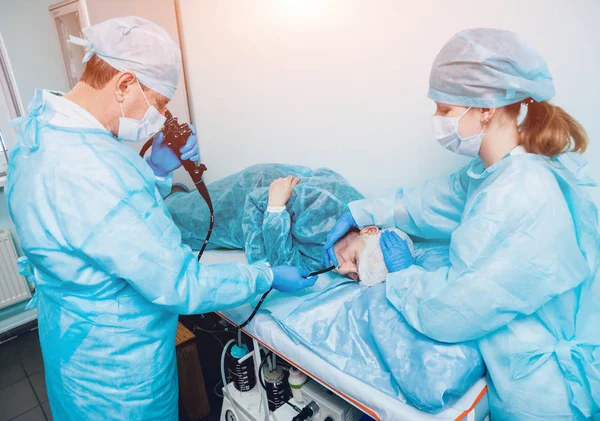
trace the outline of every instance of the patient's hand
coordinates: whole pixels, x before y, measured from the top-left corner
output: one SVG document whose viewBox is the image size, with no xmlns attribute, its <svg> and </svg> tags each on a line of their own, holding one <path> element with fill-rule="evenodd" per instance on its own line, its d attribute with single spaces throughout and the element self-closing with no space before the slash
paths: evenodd
<svg viewBox="0 0 600 421">
<path fill-rule="evenodd" d="M 285 206 L 289 200 L 291 196 L 293 188 L 295 187 L 300 180 L 298 177 L 289 176 L 284 178 L 280 178 L 272 182 L 270 186 L 268 198 L 268 207 L 278 207 Z"/>
</svg>

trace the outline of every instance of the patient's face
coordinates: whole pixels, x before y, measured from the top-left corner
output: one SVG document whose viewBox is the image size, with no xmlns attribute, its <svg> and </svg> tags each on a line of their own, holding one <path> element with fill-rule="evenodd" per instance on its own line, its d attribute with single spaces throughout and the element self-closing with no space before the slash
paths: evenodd
<svg viewBox="0 0 600 421">
<path fill-rule="evenodd" d="M 351 231 L 344 237 L 335 244 L 334 249 L 339 264 L 338 267 L 338 272 L 343 275 L 345 275 L 356 281 L 360 280 L 358 270 L 360 262 L 360 255 L 365 250 L 367 237 L 379 234 L 379 228 L 374 226 L 364 228 L 360 231 Z"/>
</svg>

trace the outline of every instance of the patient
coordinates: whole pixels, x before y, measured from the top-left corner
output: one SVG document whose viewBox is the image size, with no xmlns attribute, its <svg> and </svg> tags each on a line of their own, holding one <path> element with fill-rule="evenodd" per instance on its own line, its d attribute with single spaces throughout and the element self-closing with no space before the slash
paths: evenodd
<svg viewBox="0 0 600 421">
<path fill-rule="evenodd" d="M 322 275 L 314 287 L 292 294 L 271 293 L 264 302 L 261 310 L 270 314 L 295 343 L 304 345 L 339 370 L 394 398 L 425 411 L 438 412 L 457 401 L 483 374 L 484 368 L 476 344 L 444 344 L 433 341 L 413 329 L 386 299 L 386 285 L 381 284 L 365 289 L 335 272 Z M 215 210 L 215 226 L 209 248 L 244 249 L 249 263 L 266 258 L 272 265 L 293 264 L 312 270 L 322 269 L 321 260 L 322 245 L 335 221 L 346 210 L 348 202 L 359 199 L 363 196 L 337 173 L 325 168 L 313 170 L 305 167 L 278 165 L 257 165 L 208 185 Z M 341 274 L 370 285 L 385 281 L 387 271 L 379 244 L 381 229 L 371 226 L 349 232 L 334 247 Z M 208 209 L 198 192 L 175 192 L 164 200 L 186 243 L 198 250 L 203 244 L 209 220 Z M 412 243 L 406 234 L 396 231 L 408 244 L 417 264 L 425 270 L 435 270 L 448 264 L 448 245 L 430 242 Z M 248 318 L 255 306 L 255 302 L 226 312 L 227 317 L 239 324 Z"/>
<path fill-rule="evenodd" d="M 360 230 L 353 230 L 337 242 L 334 248 L 339 265 L 337 269 L 340 274 L 345 275 L 356 281 L 360 281 L 367 285 L 374 285 L 384 281 L 388 273 L 383 257 L 379 241 L 381 236 L 382 230 L 375 226 L 369 226 Z M 295 187 L 300 179 L 292 175 L 273 181 L 269 187 L 267 212 L 276 214 L 284 212 Z M 414 257 L 414 247 L 411 239 L 403 232 L 395 228 L 390 230 L 397 232 L 401 238 L 406 240 Z"/>
<path fill-rule="evenodd" d="M 363 198 L 343 177 L 330 169 L 322 168 L 314 170 L 306 167 L 275 164 L 259 164 L 215 182 L 207 186 L 215 209 L 215 225 L 208 249 L 244 249 L 249 263 L 265 259 L 273 265 L 290 264 L 304 267 L 311 271 L 322 269 L 320 261 L 322 247 L 329 231 L 337 219 L 346 209 L 349 202 Z M 380 230 L 376 227 L 368 227 L 360 231 L 351 232 L 335 246 L 340 273 L 370 285 L 383 281 L 387 273 L 379 244 Z M 182 241 L 197 250 L 202 246 L 208 227 L 209 217 L 208 208 L 197 191 L 172 193 L 165 199 L 165 203 L 175 223 L 182 232 Z M 396 231 L 409 242 L 412 251 L 412 243 L 406 234 Z"/>
<path fill-rule="evenodd" d="M 407 234 L 400 230 L 393 228 L 382 230 L 375 226 L 364 227 L 361 231 L 356 230 L 350 231 L 347 235 L 337 242 L 334 248 L 339 265 L 338 268 L 339 273 L 347 276 L 355 280 L 360 280 L 363 284 L 371 286 L 384 281 L 387 277 L 388 271 L 384 261 L 380 245 L 380 239 L 382 231 L 394 231 L 407 242 L 414 258 L 415 252 L 413 242 Z"/>
</svg>

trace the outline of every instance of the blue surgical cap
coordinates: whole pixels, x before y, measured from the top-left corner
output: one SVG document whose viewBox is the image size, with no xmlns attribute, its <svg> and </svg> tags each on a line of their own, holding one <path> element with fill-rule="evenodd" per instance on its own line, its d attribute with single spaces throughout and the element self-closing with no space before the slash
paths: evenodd
<svg viewBox="0 0 600 421">
<path fill-rule="evenodd" d="M 162 27 L 143 18 L 131 16 L 111 19 L 83 29 L 85 40 L 71 36 L 70 42 L 85 46 L 88 52 L 84 58 L 83 63 L 87 62 L 94 54 L 115 68 L 120 71 L 130 71 L 134 73 L 140 82 L 150 89 L 171 99 L 177 87 L 181 68 L 181 55 L 179 47 Z"/>
<path fill-rule="evenodd" d="M 530 97 L 539 102 L 550 100 L 556 94 L 553 81 L 544 58 L 531 46 L 517 34 L 505 30 L 477 28 L 459 32 L 445 45 L 435 59 L 430 76 L 429 98 L 437 102 L 455 105 L 488 108 L 497 108 L 520 102 Z"/>
</svg>

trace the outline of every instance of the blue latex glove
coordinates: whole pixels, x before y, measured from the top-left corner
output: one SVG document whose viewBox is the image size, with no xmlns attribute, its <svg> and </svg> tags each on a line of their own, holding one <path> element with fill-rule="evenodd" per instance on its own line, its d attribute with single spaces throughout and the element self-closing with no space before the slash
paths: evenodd
<svg viewBox="0 0 600 421">
<path fill-rule="evenodd" d="M 168 175 L 173 171 L 181 167 L 182 163 L 164 141 L 164 135 L 160 131 L 153 139 L 151 155 L 147 162 L 152 169 L 155 175 L 160 177 L 164 177 Z M 200 158 L 196 135 L 196 129 L 193 125 L 189 125 L 193 133 L 188 139 L 186 143 L 180 150 L 182 160 L 189 160 L 195 162 L 199 161 Z"/>
<path fill-rule="evenodd" d="M 392 231 L 384 231 L 381 236 L 380 241 L 380 245 L 382 250 L 384 261 L 389 272 L 391 273 L 399 271 L 407 268 L 414 264 L 414 258 L 406 241 L 403 239 L 396 233 Z"/>
<path fill-rule="evenodd" d="M 323 249 L 322 260 L 322 264 L 325 268 L 331 265 L 338 266 L 339 264 L 335 255 L 334 248 L 335 243 L 345 235 L 350 229 L 359 227 L 354 219 L 350 211 L 347 211 L 341 215 L 332 229 L 327 236 Z"/>
<path fill-rule="evenodd" d="M 307 278 L 309 271 L 303 268 L 292 266 L 283 265 L 273 267 L 272 270 L 274 278 L 273 280 L 272 287 L 278 291 L 292 293 L 314 285 L 318 277 L 314 276 Z"/>
</svg>

